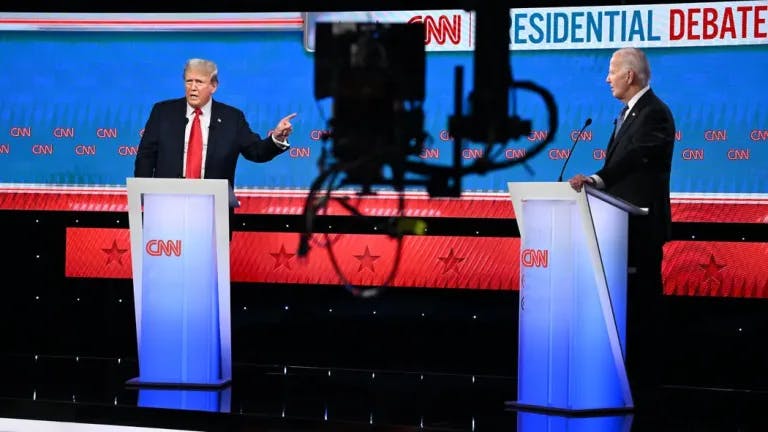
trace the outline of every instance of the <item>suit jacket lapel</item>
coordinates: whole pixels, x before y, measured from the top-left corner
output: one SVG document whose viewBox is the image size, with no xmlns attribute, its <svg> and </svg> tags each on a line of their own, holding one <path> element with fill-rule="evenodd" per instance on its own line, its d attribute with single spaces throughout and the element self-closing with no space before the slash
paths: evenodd
<svg viewBox="0 0 768 432">
<path fill-rule="evenodd" d="M 207 173 L 211 172 L 209 169 L 209 163 L 215 158 L 209 157 L 217 150 L 216 141 L 218 135 L 217 131 L 220 124 L 220 116 L 218 112 L 218 105 L 216 101 L 212 101 L 211 110 L 211 116 L 209 124 L 207 146 L 205 162 L 205 172 Z"/>
<path fill-rule="evenodd" d="M 606 151 L 606 162 L 608 158 L 611 154 L 612 154 L 615 147 L 616 139 L 615 139 L 617 130 L 616 132 L 617 121 L 618 120 L 614 119 L 613 124 L 614 124 L 614 128 L 611 133 Z"/>
<path fill-rule="evenodd" d="M 615 132 L 609 142 L 608 149 L 606 153 L 606 164 L 613 155 L 620 144 L 623 137 L 633 124 L 637 116 L 648 104 L 655 96 L 650 88 L 635 104 L 629 111 L 626 118 L 621 126 L 621 129 Z"/>
<path fill-rule="evenodd" d="M 612 134 L 607 147 L 605 159 L 606 163 L 609 160 L 613 153 L 616 146 L 615 143 L 616 142 L 615 138 L 615 134 Z"/>
<path fill-rule="evenodd" d="M 615 141 L 619 142 L 621 138 L 631 126 L 634 121 L 636 117 L 637 113 L 641 107 L 639 105 L 639 101 L 627 114 L 626 118 L 621 126 L 620 130 L 616 131 L 615 137 Z"/>
<path fill-rule="evenodd" d="M 171 142 L 173 146 L 173 152 L 179 155 L 174 160 L 181 161 L 181 166 L 178 168 L 184 177 L 183 169 L 184 165 L 184 149 L 187 138 L 185 135 L 186 125 L 189 120 L 186 116 L 187 114 L 187 106 L 185 98 L 180 98 L 178 104 L 179 108 L 174 108 L 174 111 L 180 113 L 178 115 L 174 114 L 170 120 L 172 123 L 169 129 L 173 134 Z"/>
<path fill-rule="evenodd" d="M 626 131 L 628 131 L 636 116 L 637 106 L 635 106 L 629 112 L 620 129 L 613 134 L 609 144 L 608 150 L 606 156 L 606 162 L 614 155 L 618 147 L 621 145 L 623 136 L 625 135 Z"/>
</svg>

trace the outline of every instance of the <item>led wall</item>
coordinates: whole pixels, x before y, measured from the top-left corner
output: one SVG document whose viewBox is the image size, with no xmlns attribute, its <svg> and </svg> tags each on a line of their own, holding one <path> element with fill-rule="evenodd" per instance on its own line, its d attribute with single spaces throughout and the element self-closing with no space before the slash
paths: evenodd
<svg viewBox="0 0 768 432">
<path fill-rule="evenodd" d="M 317 162 L 333 102 L 313 99 L 314 50 L 311 23 L 327 20 L 424 23 L 427 67 L 424 129 L 429 137 L 425 150 L 415 159 L 434 164 L 451 164 L 453 143 L 447 123 L 453 113 L 454 67 L 465 67 L 465 94 L 472 84 L 476 15 L 462 10 L 330 14 L 85 14 L 0 14 L 0 62 L 5 78 L 0 81 L 0 208 L 82 211 L 126 211 L 125 178 L 132 175 L 135 155 L 147 116 L 156 101 L 183 96 L 182 68 L 187 58 L 202 57 L 218 62 L 220 85 L 213 98 L 242 108 L 253 130 L 265 135 L 283 116 L 296 112 L 290 150 L 268 164 L 239 161 L 235 189 L 242 204 L 239 214 L 301 214 L 307 189 L 318 174 Z M 580 127 L 588 117 L 594 123 L 581 135 L 565 174 L 590 173 L 601 167 L 609 135 L 621 103 L 613 98 L 605 79 L 612 50 L 632 45 L 646 49 L 652 68 L 651 88 L 671 106 L 677 129 L 672 173 L 673 215 L 676 222 L 768 222 L 768 106 L 763 95 L 768 68 L 768 8 L 763 1 L 512 10 L 510 57 L 514 79 L 534 82 L 552 93 L 558 106 L 558 130 L 551 145 L 523 165 L 463 178 L 463 198 L 434 200 L 416 188 L 406 195 L 406 212 L 415 217 L 514 218 L 505 183 L 512 181 L 555 181 Z M 496 266 L 470 276 L 468 263 L 492 257 L 494 250 L 469 237 L 450 245 L 447 237 L 431 247 L 435 264 L 431 274 L 415 267 L 413 280 L 398 273 L 397 284 L 404 286 L 471 287 L 486 289 L 517 289 L 517 264 Z M 723 294 L 723 290 L 699 287 L 731 269 L 717 266 L 734 257 L 735 244 L 722 254 L 716 245 L 695 242 L 699 254 L 692 254 L 693 244 L 681 243 L 668 247 L 687 260 L 666 265 L 668 293 Z M 282 272 L 294 269 L 295 233 L 287 240 L 276 234 L 262 234 L 275 242 L 260 241 L 267 269 L 252 273 L 253 247 L 233 267 L 233 278 L 248 281 L 302 282 Z M 519 116 L 532 121 L 532 133 L 493 150 L 497 160 L 515 159 L 550 134 L 545 106 L 535 94 L 520 90 L 509 97 Z M 375 250 L 350 242 L 348 266 L 356 284 L 380 284 L 380 280 L 364 272 L 388 268 L 391 244 Z M 120 236 L 105 236 L 90 254 L 108 254 L 69 274 L 76 277 L 130 277 L 130 269 L 115 269 Z M 361 211 L 377 217 L 397 214 L 396 194 L 387 193 L 359 200 Z M 746 290 L 736 281 L 728 292 L 748 292 L 763 297 L 768 275 L 754 268 L 745 278 Z M 482 155 L 483 145 L 467 142 L 460 154 L 467 164 Z M 238 257 L 238 242 L 256 233 L 234 235 L 232 257 Z M 703 280 L 694 286 L 677 277 L 683 273 Z M 87 273 L 95 264 L 113 265 L 108 270 Z M 80 248 L 84 232 L 68 233 Z M 329 214 L 348 214 L 341 208 L 331 208 Z M 440 239 L 411 241 L 416 244 Z"/>
</svg>

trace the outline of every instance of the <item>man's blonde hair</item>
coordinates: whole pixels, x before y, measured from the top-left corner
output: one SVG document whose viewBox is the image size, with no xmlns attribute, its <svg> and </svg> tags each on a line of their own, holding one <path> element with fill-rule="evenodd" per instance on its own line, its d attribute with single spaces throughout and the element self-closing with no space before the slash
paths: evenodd
<svg viewBox="0 0 768 432">
<path fill-rule="evenodd" d="M 211 83 L 218 84 L 218 72 L 217 65 L 212 61 L 198 58 L 188 59 L 185 65 L 183 73 L 183 78 L 186 78 L 186 73 L 191 70 L 201 72 L 205 72 L 209 76 Z"/>
</svg>

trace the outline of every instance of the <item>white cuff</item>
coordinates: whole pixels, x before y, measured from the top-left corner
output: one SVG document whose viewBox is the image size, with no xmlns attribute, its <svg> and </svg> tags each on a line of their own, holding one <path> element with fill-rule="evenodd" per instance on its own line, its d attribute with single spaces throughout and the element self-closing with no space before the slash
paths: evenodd
<svg viewBox="0 0 768 432">
<path fill-rule="evenodd" d="M 287 141 L 280 141 L 277 139 L 276 139 L 274 135 L 270 135 L 270 136 L 272 139 L 272 140 L 278 147 L 282 149 L 286 149 L 290 147 L 290 145 Z"/>
</svg>

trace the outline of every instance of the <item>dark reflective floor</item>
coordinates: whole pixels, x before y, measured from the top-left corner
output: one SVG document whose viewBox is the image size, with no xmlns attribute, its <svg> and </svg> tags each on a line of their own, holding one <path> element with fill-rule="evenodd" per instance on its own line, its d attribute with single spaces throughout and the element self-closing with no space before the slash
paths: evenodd
<svg viewBox="0 0 768 432">
<path fill-rule="evenodd" d="M 438 431 L 485 431 L 558 432 L 585 431 L 604 432 L 677 431 L 768 431 L 768 392 L 664 386 L 658 393 L 637 400 L 635 410 L 629 414 L 598 417 L 562 417 L 507 409 L 505 402 L 515 399 L 516 383 L 513 377 L 436 374 L 422 374 L 417 372 L 328 369 L 282 365 L 235 364 L 232 385 L 222 390 L 167 390 L 130 388 L 125 385 L 126 380 L 136 376 L 136 362 L 110 358 L 7 356 L 0 359 L 4 378 L 0 396 L 0 417 L 30 418 L 74 422 L 142 426 L 174 429 L 224 431 L 299 431 L 322 430 L 345 431 L 372 430 L 397 431 L 423 430 Z"/>
</svg>

